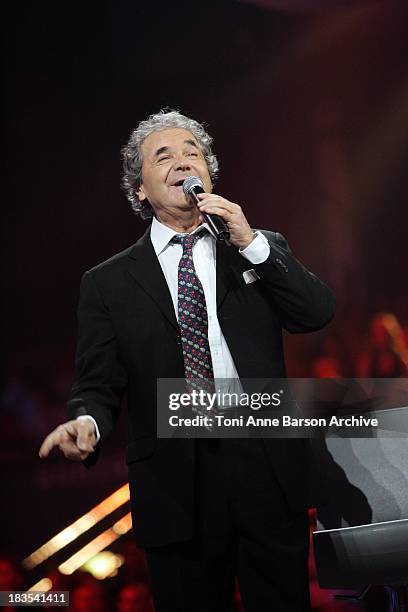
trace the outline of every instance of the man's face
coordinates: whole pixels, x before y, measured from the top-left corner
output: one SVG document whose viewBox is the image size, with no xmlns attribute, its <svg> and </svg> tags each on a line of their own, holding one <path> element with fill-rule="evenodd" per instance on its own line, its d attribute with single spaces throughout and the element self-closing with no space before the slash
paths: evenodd
<svg viewBox="0 0 408 612">
<path fill-rule="evenodd" d="M 180 128 L 170 128 L 154 132 L 145 139 L 141 147 L 142 157 L 142 182 L 137 194 L 141 201 L 147 199 L 159 219 L 162 212 L 169 213 L 173 216 L 194 206 L 185 196 L 182 188 L 182 184 L 185 178 L 192 175 L 199 177 L 202 181 L 206 192 L 210 192 L 212 187 L 207 165 L 202 152 L 196 139 L 188 130 Z"/>
</svg>

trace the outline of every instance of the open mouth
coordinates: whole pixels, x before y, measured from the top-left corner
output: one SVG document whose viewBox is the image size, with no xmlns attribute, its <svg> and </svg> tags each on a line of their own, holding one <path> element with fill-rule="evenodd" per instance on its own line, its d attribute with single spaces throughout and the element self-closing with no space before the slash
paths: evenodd
<svg viewBox="0 0 408 612">
<path fill-rule="evenodd" d="M 184 183 L 184 179 L 181 179 L 178 181 L 171 185 L 174 187 L 182 187 L 183 183 Z"/>
</svg>

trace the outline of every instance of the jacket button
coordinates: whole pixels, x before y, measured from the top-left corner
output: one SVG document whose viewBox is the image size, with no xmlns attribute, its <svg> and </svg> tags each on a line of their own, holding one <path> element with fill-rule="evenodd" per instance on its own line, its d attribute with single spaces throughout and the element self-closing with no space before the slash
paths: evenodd
<svg viewBox="0 0 408 612">
<path fill-rule="evenodd" d="M 180 346 L 181 344 L 181 336 L 177 335 L 179 336 L 176 336 L 176 344 Z"/>
</svg>

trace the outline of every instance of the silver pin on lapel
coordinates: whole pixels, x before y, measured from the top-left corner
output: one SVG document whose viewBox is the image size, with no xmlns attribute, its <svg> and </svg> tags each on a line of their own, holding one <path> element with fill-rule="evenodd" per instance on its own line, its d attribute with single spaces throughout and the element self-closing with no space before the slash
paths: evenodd
<svg viewBox="0 0 408 612">
<path fill-rule="evenodd" d="M 260 278 L 254 269 L 250 269 L 243 272 L 243 278 L 246 284 L 249 284 L 254 282 L 260 279 Z"/>
</svg>

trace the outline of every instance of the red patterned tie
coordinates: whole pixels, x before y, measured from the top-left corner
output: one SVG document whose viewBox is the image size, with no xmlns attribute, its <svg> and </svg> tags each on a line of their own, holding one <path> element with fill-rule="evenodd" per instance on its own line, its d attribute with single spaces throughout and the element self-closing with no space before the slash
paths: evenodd
<svg viewBox="0 0 408 612">
<path fill-rule="evenodd" d="M 189 386 L 203 388 L 210 391 L 214 391 L 214 382 L 213 368 L 208 337 L 208 320 L 206 302 L 202 285 L 196 273 L 194 265 L 192 251 L 195 244 L 206 232 L 205 228 L 193 234 L 177 235 L 173 237 L 172 242 L 181 244 L 183 248 L 183 253 L 179 263 L 178 272 L 178 317 L 182 342 L 185 373 Z"/>
</svg>

